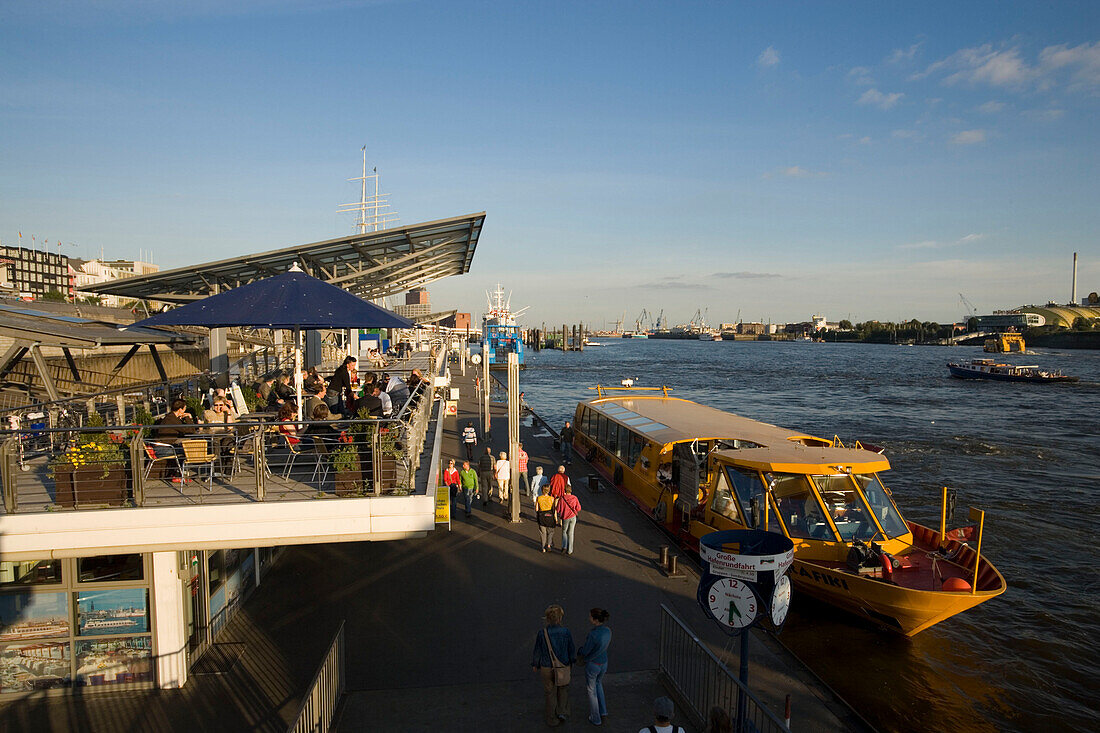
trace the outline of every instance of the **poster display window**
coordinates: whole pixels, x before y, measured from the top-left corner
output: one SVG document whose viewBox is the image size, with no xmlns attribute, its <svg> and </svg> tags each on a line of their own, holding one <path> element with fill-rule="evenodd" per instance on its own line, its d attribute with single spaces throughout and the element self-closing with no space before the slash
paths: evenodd
<svg viewBox="0 0 1100 733">
<path fill-rule="evenodd" d="M 0 693 L 27 692 L 58 687 L 68 687 L 71 683 L 70 641 L 43 640 L 39 642 L 12 644 L 0 647 Z"/>
<path fill-rule="evenodd" d="M 124 588 L 120 589 L 85 590 L 75 594 L 77 614 L 77 635 L 88 636 L 141 633 L 149 631 L 149 610 L 147 606 L 148 591 L 143 588 Z"/>
<path fill-rule="evenodd" d="M 76 642 L 76 684 L 94 686 L 143 682 L 152 682 L 153 676 L 151 638 L 143 636 L 94 640 L 80 640 Z"/>
</svg>

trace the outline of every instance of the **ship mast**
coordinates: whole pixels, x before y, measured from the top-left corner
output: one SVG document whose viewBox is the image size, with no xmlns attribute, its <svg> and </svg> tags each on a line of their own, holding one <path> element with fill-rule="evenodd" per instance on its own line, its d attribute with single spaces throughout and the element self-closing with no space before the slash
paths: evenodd
<svg viewBox="0 0 1100 733">
<path fill-rule="evenodd" d="M 362 154 L 362 176 L 346 180 L 361 182 L 361 199 L 357 202 L 338 205 L 338 213 L 358 212 L 358 216 L 355 224 L 360 234 L 365 234 L 369 229 L 375 232 L 386 228 L 387 224 L 400 220 L 396 213 L 384 211 L 390 207 L 388 200 L 389 194 L 381 193 L 379 183 L 380 175 L 374 166 L 372 174 L 367 174 L 366 145 L 361 148 Z M 367 191 L 367 180 L 373 180 L 374 194 L 368 198 Z"/>
</svg>

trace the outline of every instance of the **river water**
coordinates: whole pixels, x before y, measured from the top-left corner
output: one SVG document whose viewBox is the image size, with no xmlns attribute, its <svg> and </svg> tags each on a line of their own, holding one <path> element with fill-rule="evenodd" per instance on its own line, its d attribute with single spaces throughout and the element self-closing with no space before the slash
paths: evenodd
<svg viewBox="0 0 1100 733">
<path fill-rule="evenodd" d="M 714 342 L 607 339 L 581 353 L 529 352 L 521 383 L 528 403 L 557 429 L 572 416 L 578 401 L 595 396 L 588 388 L 598 383 L 614 386 L 628 376 L 645 386 L 669 385 L 676 395 L 752 418 L 830 438 L 857 439 L 885 447 L 892 469 L 883 477 L 905 517 L 938 527 L 941 485 L 960 489 L 956 524 L 965 519 L 967 505 L 987 510 L 983 552 L 1005 576 L 1009 588 L 1003 595 L 908 639 L 873 627 L 795 592 L 790 617 L 779 639 L 870 722 L 882 731 L 1097 730 L 1096 684 L 1100 677 L 1100 574 L 1091 537 L 1100 525 L 1100 352 L 1042 350 L 1003 357 L 1005 361 L 1054 367 L 1082 378 L 1077 385 L 1038 385 L 950 379 L 945 362 L 983 356 L 980 348 L 774 342 Z"/>
</svg>

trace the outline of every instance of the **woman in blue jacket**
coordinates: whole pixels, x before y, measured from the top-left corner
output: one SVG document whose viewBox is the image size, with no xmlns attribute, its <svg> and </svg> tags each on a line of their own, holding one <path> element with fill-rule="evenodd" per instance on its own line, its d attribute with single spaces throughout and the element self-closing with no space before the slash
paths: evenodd
<svg viewBox="0 0 1100 733">
<path fill-rule="evenodd" d="M 597 726 L 601 725 L 603 719 L 607 714 L 602 680 L 606 672 L 608 660 L 607 651 L 611 638 L 611 629 L 605 626 L 610 614 L 603 608 L 591 608 L 590 619 L 592 626 L 582 647 L 578 652 L 578 658 L 585 663 L 586 690 L 590 708 L 589 722 Z"/>
</svg>

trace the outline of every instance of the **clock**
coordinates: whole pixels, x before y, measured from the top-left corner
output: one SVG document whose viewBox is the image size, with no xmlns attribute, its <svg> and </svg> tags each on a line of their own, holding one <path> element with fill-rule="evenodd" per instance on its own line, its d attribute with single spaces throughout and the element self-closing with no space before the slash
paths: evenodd
<svg viewBox="0 0 1100 733">
<path fill-rule="evenodd" d="M 473 364 L 478 365 L 481 363 L 482 359 L 481 355 L 474 353 L 470 358 L 470 360 Z"/>
<path fill-rule="evenodd" d="M 707 594 L 707 601 L 712 616 L 720 623 L 738 629 L 748 627 L 757 618 L 758 604 L 755 594 L 747 584 L 734 578 L 721 578 L 712 584 Z"/>
<path fill-rule="evenodd" d="M 771 615 L 771 621 L 777 627 L 781 626 L 785 620 L 789 609 L 791 594 L 791 582 L 789 576 L 783 575 L 776 583 L 772 594 L 770 607 Z"/>
</svg>

